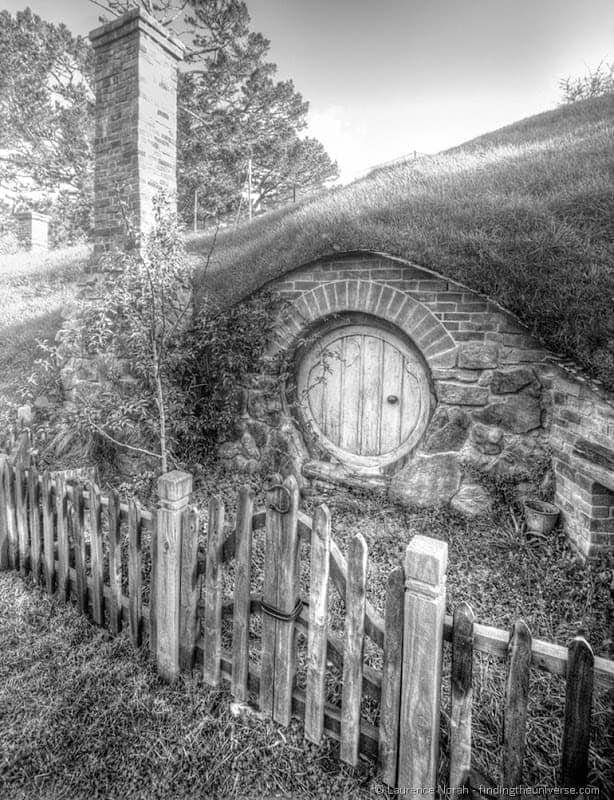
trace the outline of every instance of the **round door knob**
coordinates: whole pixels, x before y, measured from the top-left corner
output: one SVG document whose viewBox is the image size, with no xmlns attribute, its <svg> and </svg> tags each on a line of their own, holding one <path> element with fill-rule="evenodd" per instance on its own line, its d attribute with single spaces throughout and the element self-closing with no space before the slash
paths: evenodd
<svg viewBox="0 0 614 800">
<path fill-rule="evenodd" d="M 399 399 L 398 396 L 394 395 L 389 395 L 387 398 L 387 402 L 391 404 L 395 404 L 397 403 Z"/>
</svg>

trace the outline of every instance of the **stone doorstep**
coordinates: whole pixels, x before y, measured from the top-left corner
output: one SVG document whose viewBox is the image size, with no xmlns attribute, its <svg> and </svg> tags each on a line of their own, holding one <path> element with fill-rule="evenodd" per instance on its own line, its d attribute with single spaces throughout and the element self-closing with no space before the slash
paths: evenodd
<svg viewBox="0 0 614 800">
<path fill-rule="evenodd" d="M 354 489 L 381 490 L 387 490 L 391 478 L 383 474 L 379 470 L 367 471 L 353 471 L 344 465 L 310 459 L 303 464 L 302 473 L 304 477 L 332 484 L 340 484 Z"/>
</svg>

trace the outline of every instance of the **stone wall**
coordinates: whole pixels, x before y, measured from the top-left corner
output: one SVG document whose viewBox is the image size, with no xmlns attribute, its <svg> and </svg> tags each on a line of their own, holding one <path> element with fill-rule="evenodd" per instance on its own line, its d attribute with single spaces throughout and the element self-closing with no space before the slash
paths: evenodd
<svg viewBox="0 0 614 800">
<path fill-rule="evenodd" d="M 418 348 L 430 370 L 434 399 L 431 419 L 423 439 L 404 465 L 400 464 L 378 481 L 324 465 L 328 457 L 308 444 L 286 405 L 268 439 L 260 429 L 260 447 L 251 435 L 249 426 L 267 424 L 266 414 L 254 399 L 263 395 L 263 385 L 249 388 L 243 419 L 243 445 L 249 445 L 249 456 L 241 448 L 241 441 L 226 443 L 221 452 L 226 460 L 248 458 L 251 471 L 257 468 L 258 455 L 270 454 L 273 443 L 281 453 L 280 440 L 289 439 L 286 467 L 313 476 L 326 474 L 349 484 L 385 484 L 394 498 L 409 505 L 433 505 L 448 503 L 469 514 L 488 508 L 489 498 L 473 477 L 466 477 L 468 464 L 486 473 L 524 476 L 546 455 L 550 402 L 548 377 L 540 377 L 540 366 L 548 362 L 548 355 L 516 320 L 491 301 L 426 270 L 383 256 L 368 254 L 350 254 L 327 258 L 293 271 L 271 285 L 290 303 L 279 323 L 271 354 L 290 353 L 320 319 L 356 311 L 395 326 Z"/>
<path fill-rule="evenodd" d="M 124 212 L 131 218 L 138 233 L 146 233 L 152 222 L 152 198 L 161 187 L 172 197 L 176 191 L 177 65 L 183 54 L 183 45 L 170 37 L 161 25 L 139 7 L 89 33 L 95 53 L 96 125 L 95 142 L 95 190 L 94 227 L 95 259 L 114 246 L 123 247 L 127 242 Z"/>
</svg>

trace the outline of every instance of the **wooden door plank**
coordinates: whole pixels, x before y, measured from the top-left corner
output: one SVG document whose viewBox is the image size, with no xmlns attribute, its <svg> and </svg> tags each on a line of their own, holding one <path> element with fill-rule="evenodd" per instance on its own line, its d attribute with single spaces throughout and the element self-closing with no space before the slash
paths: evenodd
<svg viewBox="0 0 614 800">
<path fill-rule="evenodd" d="M 263 602 L 271 607 L 276 608 L 278 597 L 277 591 L 279 551 L 278 544 L 281 534 L 281 516 L 273 507 L 281 502 L 282 492 L 277 488 L 273 488 L 266 493 L 265 552 L 263 594 Z M 261 677 L 259 703 L 262 713 L 272 717 L 274 700 L 275 648 L 277 629 L 277 620 L 269 614 L 262 612 L 261 654 Z M 269 483 L 270 487 L 278 487 L 282 480 L 281 475 L 275 474 L 270 477 Z"/>
<path fill-rule="evenodd" d="M 343 389 L 341 398 L 340 443 L 341 448 L 351 453 L 357 453 L 360 445 L 360 401 L 361 361 L 361 336 L 345 336 L 343 340 L 343 361 L 340 366 L 343 373 Z"/>
<path fill-rule="evenodd" d="M 250 603 L 251 562 L 252 552 L 252 520 L 254 497 L 254 491 L 248 486 L 244 486 L 239 490 L 236 529 L 234 606 L 233 611 L 232 670 L 231 691 L 236 701 L 244 703 L 248 700 Z"/>
<path fill-rule="evenodd" d="M 40 498 L 40 488 L 38 471 L 34 465 L 30 465 L 28 472 L 28 498 L 29 520 L 31 551 L 31 569 L 34 582 L 38 585 L 40 580 L 42 545 L 41 540 L 41 521 Z"/>
<path fill-rule="evenodd" d="M 461 794 L 468 783 L 471 765 L 472 738 L 471 740 L 473 647 L 474 642 L 473 629 L 475 616 L 472 609 L 465 601 L 454 610 L 453 625 L 451 683 L 450 744 L 449 788 Z"/>
<path fill-rule="evenodd" d="M 439 753 L 439 733 L 446 573 L 447 565 L 447 543 L 421 535 L 415 535 L 407 547 L 404 564 L 406 585 L 404 623 L 403 660 L 398 778 L 397 785 L 423 793 L 434 793 L 437 785 L 437 768 Z"/>
<path fill-rule="evenodd" d="M 358 765 L 359 749 L 360 721 L 363 673 L 364 625 L 366 602 L 367 552 L 366 540 L 358 533 L 351 541 L 348 556 L 348 566 L 347 589 L 345 604 L 346 614 L 344 644 L 344 658 L 341 715 L 341 736 L 340 759 L 353 766 Z"/>
<path fill-rule="evenodd" d="M 140 509 L 134 499 L 130 499 L 128 506 L 128 583 L 129 605 L 130 631 L 131 638 L 135 647 L 140 647 L 142 640 L 142 530 Z"/>
<path fill-rule="evenodd" d="M 112 633 L 117 634 L 122 628 L 121 600 L 122 594 L 122 570 L 120 501 L 118 491 L 114 490 L 109 493 L 108 504 L 108 534 L 110 601 L 108 605 L 109 617 L 109 626 Z"/>
<path fill-rule="evenodd" d="M 380 449 L 380 453 L 387 453 L 399 446 L 401 442 L 401 410 L 403 395 L 403 357 L 399 350 L 388 342 L 383 342 L 382 361 L 382 399 Z"/>
<path fill-rule="evenodd" d="M 300 499 L 298 486 L 295 476 L 289 475 L 283 483 L 287 508 L 281 515 L 280 537 L 278 544 L 277 610 L 284 615 L 293 614 L 300 599 L 299 558 L 300 538 L 298 532 L 298 510 Z M 296 668 L 295 620 L 277 620 L 275 649 L 273 719 L 278 723 L 286 726 L 290 724 L 292 709 L 292 693 Z"/>
<path fill-rule="evenodd" d="M 588 765 L 591 724 L 594 675 L 594 658 L 592 649 L 584 637 L 580 634 L 573 639 L 568 648 L 568 658 L 566 684 L 565 718 L 562 745 L 561 768 L 561 786 L 580 788 L 586 785 L 588 774 Z"/>
<path fill-rule="evenodd" d="M 44 579 L 46 591 L 50 596 L 54 590 L 55 574 L 55 553 L 54 530 L 54 517 L 52 503 L 52 484 L 49 472 L 46 469 L 42 476 L 41 485 L 41 496 L 43 543 Z"/>
<path fill-rule="evenodd" d="M 424 379 L 423 368 L 417 366 L 412 359 L 406 356 L 403 363 L 402 405 L 401 418 L 401 441 L 405 441 L 409 437 L 428 411 L 426 403 L 429 391 Z"/>
<path fill-rule="evenodd" d="M 324 354 L 325 368 L 323 399 L 323 410 L 322 429 L 324 433 L 335 445 L 340 446 L 340 422 L 342 398 L 342 377 L 343 361 L 342 340 L 337 340 L 329 345 Z"/>
<path fill-rule="evenodd" d="M 391 570 L 387 584 L 381 694 L 378 756 L 379 774 L 383 782 L 390 786 L 396 787 L 397 773 L 401 691 L 403 631 L 404 623 L 404 573 L 401 566 Z"/>
<path fill-rule="evenodd" d="M 213 496 L 209 503 L 206 568 L 204 583 L 204 599 L 205 603 L 203 625 L 203 675 L 205 682 L 212 686 L 218 686 L 220 678 L 222 609 L 224 522 L 224 505 L 219 497 Z"/>
<path fill-rule="evenodd" d="M 508 673 L 506 687 L 503 729 L 502 778 L 504 787 L 514 787 L 522 784 L 523 762 L 526 740 L 526 725 L 531 655 L 532 636 L 529 628 L 523 620 L 518 620 L 513 627 L 508 650 Z"/>
<path fill-rule="evenodd" d="M 93 618 L 97 625 L 104 626 L 104 591 L 103 568 L 103 546 L 102 523 L 100 490 L 96 484 L 91 483 L 89 487 L 89 520 L 92 580 L 92 612 Z"/>
<path fill-rule="evenodd" d="M 378 336 L 364 335 L 363 340 L 362 367 L 363 371 L 362 392 L 361 435 L 360 455 L 378 455 L 380 451 L 380 426 L 382 399 L 382 378 L 381 374 L 383 341 Z"/>
<path fill-rule="evenodd" d="M 325 686 L 328 625 L 328 587 L 330 564 L 330 539 L 331 521 L 330 512 L 326 505 L 317 507 L 314 514 L 311 541 L 311 549 L 307 659 L 305 722 L 305 738 L 317 744 L 321 742 L 324 726 Z"/>
</svg>

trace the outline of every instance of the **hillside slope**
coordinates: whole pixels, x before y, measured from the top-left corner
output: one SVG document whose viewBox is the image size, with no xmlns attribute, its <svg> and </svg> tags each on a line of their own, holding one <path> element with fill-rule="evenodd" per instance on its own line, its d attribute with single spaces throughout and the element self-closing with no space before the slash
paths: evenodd
<svg viewBox="0 0 614 800">
<path fill-rule="evenodd" d="M 436 156 L 385 167 L 350 185 L 262 217 L 236 230 L 219 235 L 209 269 L 199 268 L 198 290 L 212 292 L 222 304 L 235 302 L 290 269 L 334 251 L 372 250 L 402 257 L 443 274 L 493 298 L 516 315 L 551 349 L 578 362 L 588 373 L 614 387 L 614 94 L 565 106 L 515 123 Z M 202 262 L 210 244 L 203 236 L 188 238 L 188 249 Z"/>
</svg>

